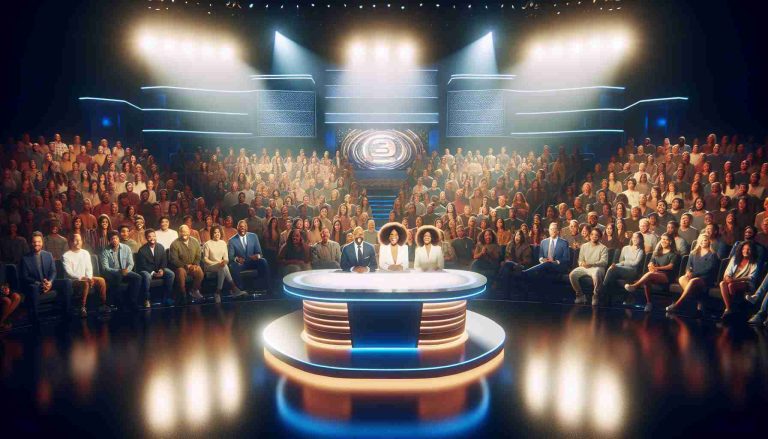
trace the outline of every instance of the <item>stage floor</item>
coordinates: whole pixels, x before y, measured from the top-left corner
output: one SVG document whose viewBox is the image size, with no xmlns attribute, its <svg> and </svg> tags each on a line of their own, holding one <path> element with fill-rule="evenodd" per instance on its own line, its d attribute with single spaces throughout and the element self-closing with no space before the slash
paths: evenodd
<svg viewBox="0 0 768 439">
<path fill-rule="evenodd" d="M 476 300 L 468 307 L 498 322 L 507 334 L 503 364 L 487 378 L 460 395 L 437 401 L 402 402 L 392 398 L 351 400 L 339 395 L 320 395 L 283 380 L 266 367 L 260 333 L 269 322 L 301 306 L 296 300 L 267 300 L 241 303 L 155 310 L 145 314 L 112 316 L 108 321 L 76 321 L 66 328 L 48 324 L 39 335 L 22 328 L 0 338 L 0 394 L 2 435 L 80 433 L 86 436 L 275 436 L 336 437 L 347 435 L 428 437 L 459 436 L 668 436 L 763 431 L 768 400 L 768 345 L 765 330 L 740 325 L 724 326 L 713 321 L 666 317 L 658 311 L 650 315 L 618 309 L 540 303 Z"/>
</svg>

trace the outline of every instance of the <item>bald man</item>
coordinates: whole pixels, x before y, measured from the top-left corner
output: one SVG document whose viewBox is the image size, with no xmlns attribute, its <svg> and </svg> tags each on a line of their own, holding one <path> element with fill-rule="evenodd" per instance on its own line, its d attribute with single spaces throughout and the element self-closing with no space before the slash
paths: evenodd
<svg viewBox="0 0 768 439">
<path fill-rule="evenodd" d="M 364 230 L 360 227 L 356 227 L 353 231 L 353 241 L 342 248 L 340 263 L 341 269 L 348 272 L 364 273 L 369 272 L 374 272 L 377 268 L 377 264 L 374 246 L 364 241 Z"/>
</svg>

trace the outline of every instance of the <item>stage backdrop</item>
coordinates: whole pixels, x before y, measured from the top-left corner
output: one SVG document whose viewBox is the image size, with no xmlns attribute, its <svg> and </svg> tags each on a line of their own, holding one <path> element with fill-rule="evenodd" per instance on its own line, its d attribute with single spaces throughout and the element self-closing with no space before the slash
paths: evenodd
<svg viewBox="0 0 768 439">
<path fill-rule="evenodd" d="M 408 167 L 417 154 L 423 154 L 425 150 L 425 143 L 427 136 L 426 131 L 422 131 L 407 129 L 339 129 L 336 138 L 340 140 L 340 151 L 356 168 L 372 170 L 380 169 L 384 170 L 403 169 Z"/>
</svg>

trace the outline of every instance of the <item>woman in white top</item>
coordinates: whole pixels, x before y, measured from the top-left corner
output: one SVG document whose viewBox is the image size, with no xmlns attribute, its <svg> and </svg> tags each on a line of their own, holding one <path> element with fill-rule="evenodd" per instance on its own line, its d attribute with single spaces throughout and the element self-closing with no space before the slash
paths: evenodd
<svg viewBox="0 0 768 439">
<path fill-rule="evenodd" d="M 414 262 L 414 269 L 425 271 L 435 271 L 444 269 L 444 259 L 440 243 L 440 235 L 438 230 L 432 226 L 421 226 L 416 233 L 416 243 L 418 246 L 415 251 Z"/>
<path fill-rule="evenodd" d="M 380 244 L 378 265 L 381 270 L 396 271 L 402 271 L 408 269 L 409 265 L 409 261 L 408 248 L 405 244 L 407 237 L 407 230 L 401 223 L 391 222 L 383 226 L 380 230 L 378 236 Z"/>
<path fill-rule="evenodd" d="M 627 186 L 627 190 L 622 193 L 626 196 L 629 203 L 632 208 L 639 205 L 640 192 L 636 190 L 636 182 L 632 177 L 626 181 Z"/>
<path fill-rule="evenodd" d="M 205 242 L 202 248 L 202 256 L 205 269 L 206 272 L 213 272 L 217 273 L 217 288 L 215 292 L 215 303 L 221 303 L 221 291 L 225 280 L 229 282 L 232 288 L 232 297 L 238 297 L 246 294 L 241 291 L 233 281 L 228 266 L 228 253 L 227 242 L 222 239 L 222 228 L 218 225 L 211 226 L 210 235 L 211 239 Z"/>
</svg>

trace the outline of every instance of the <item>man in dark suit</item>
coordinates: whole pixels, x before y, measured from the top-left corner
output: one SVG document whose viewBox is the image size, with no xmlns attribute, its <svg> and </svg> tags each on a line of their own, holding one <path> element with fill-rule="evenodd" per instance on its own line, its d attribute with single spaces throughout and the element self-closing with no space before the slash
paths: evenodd
<svg viewBox="0 0 768 439">
<path fill-rule="evenodd" d="M 71 308 L 72 284 L 70 279 L 57 279 L 56 269 L 53 257 L 49 252 L 43 250 L 43 235 L 39 232 L 33 232 L 31 240 L 32 251 L 23 257 L 21 263 L 21 272 L 22 288 L 26 297 L 26 301 L 31 322 L 36 325 L 39 321 L 38 316 L 38 304 L 42 301 L 58 300 L 62 308 L 63 315 L 69 317 Z"/>
<path fill-rule="evenodd" d="M 142 283 L 141 290 L 144 301 L 144 308 L 150 308 L 150 285 L 152 279 L 162 279 L 163 285 L 163 302 L 167 305 L 173 305 L 172 297 L 175 274 L 172 270 L 168 269 L 168 264 L 166 252 L 164 248 L 161 244 L 157 243 L 155 231 L 151 228 L 144 231 L 145 238 L 147 242 L 139 248 L 136 258 L 136 270 L 142 277 Z"/>
<path fill-rule="evenodd" d="M 340 263 L 341 269 L 348 272 L 353 271 L 358 273 L 373 272 L 377 269 L 377 264 L 374 246 L 364 241 L 364 232 L 362 227 L 356 227 L 353 231 L 353 242 L 348 244 L 342 248 Z"/>
<path fill-rule="evenodd" d="M 570 252 L 567 241 L 559 237 L 559 226 L 557 221 L 549 224 L 549 238 L 543 240 L 540 245 L 539 250 L 539 264 L 538 264 L 522 272 L 526 277 L 550 274 L 563 274 L 570 271 Z"/>
<path fill-rule="evenodd" d="M 268 289 L 271 285 L 270 270 L 267 261 L 263 258 L 258 236 L 254 233 L 248 232 L 248 226 L 246 220 L 242 220 L 237 223 L 237 234 L 229 239 L 228 245 L 229 267 L 232 278 L 239 289 L 244 290 L 240 274 L 244 270 L 255 269 L 258 273 L 258 277 L 263 279 Z"/>
</svg>

